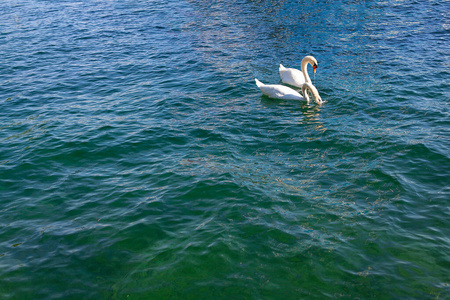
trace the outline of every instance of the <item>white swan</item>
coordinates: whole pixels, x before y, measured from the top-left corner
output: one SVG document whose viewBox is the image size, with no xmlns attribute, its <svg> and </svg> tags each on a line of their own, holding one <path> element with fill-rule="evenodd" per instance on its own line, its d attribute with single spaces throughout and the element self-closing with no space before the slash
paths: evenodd
<svg viewBox="0 0 450 300">
<path fill-rule="evenodd" d="M 280 64 L 279 71 L 282 82 L 293 86 L 300 87 L 306 82 L 312 83 L 307 71 L 307 63 L 311 64 L 315 73 L 318 66 L 317 60 L 312 56 L 307 56 L 302 59 L 301 65 L 301 71 L 293 68 L 286 68 Z"/>
<path fill-rule="evenodd" d="M 263 94 L 271 98 L 287 100 L 299 100 L 301 101 L 306 100 L 309 105 L 311 99 L 309 98 L 308 89 L 311 94 L 314 100 L 317 104 L 321 105 L 323 102 L 317 90 L 311 83 L 307 82 L 302 85 L 302 92 L 304 97 L 299 93 L 291 88 L 283 85 L 268 85 L 264 84 L 255 78 L 256 84 Z"/>
</svg>

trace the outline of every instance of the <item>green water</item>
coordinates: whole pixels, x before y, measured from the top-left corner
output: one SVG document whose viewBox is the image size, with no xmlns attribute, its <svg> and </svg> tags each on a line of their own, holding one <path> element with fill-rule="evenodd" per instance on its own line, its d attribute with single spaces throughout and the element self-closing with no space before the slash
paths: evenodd
<svg viewBox="0 0 450 300">
<path fill-rule="evenodd" d="M 0 258 L 0 299 L 448 299 L 450 293 L 449 186 L 450 181 L 449 100 L 450 6 L 444 1 L 227 1 L 67 1 L 8 0 L 0 3 Z M 325 103 L 321 106 L 265 98 L 254 84 L 255 77 L 266 83 L 279 83 L 278 64 L 298 68 L 304 55 L 312 55 L 320 62 L 316 75 L 310 74 Z"/>
</svg>

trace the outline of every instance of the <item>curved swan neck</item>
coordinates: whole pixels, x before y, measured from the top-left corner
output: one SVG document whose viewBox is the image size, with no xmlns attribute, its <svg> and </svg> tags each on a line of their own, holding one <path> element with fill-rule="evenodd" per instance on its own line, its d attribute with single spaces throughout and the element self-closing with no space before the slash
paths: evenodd
<svg viewBox="0 0 450 300">
<path fill-rule="evenodd" d="M 306 82 L 305 84 L 303 84 L 302 88 L 302 92 L 303 96 L 306 100 L 309 105 L 310 103 L 310 98 L 308 92 L 309 87 Z"/>
<path fill-rule="evenodd" d="M 310 61 L 307 56 L 302 60 L 301 65 L 301 70 L 305 78 L 305 82 L 312 83 L 312 82 L 307 71 L 307 66 Z"/>
<path fill-rule="evenodd" d="M 310 102 L 310 97 L 309 99 L 308 89 L 311 94 L 313 99 L 317 104 L 321 105 L 323 102 L 317 90 L 311 83 L 305 82 L 302 87 L 302 92 L 304 97 L 307 101 L 308 105 Z"/>
<path fill-rule="evenodd" d="M 301 69 L 303 74 L 305 78 L 305 82 L 313 84 L 309 76 L 307 69 L 307 64 L 310 63 L 314 70 L 314 73 L 316 69 L 318 64 L 316 59 L 312 56 L 308 56 L 304 57 L 301 63 Z"/>
</svg>

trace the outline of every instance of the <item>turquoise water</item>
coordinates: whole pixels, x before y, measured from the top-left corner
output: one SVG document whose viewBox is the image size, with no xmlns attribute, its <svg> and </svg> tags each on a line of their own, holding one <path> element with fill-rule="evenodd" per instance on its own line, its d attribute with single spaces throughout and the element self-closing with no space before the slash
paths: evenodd
<svg viewBox="0 0 450 300">
<path fill-rule="evenodd" d="M 8 299 L 410 299 L 448 299 L 450 292 L 450 209 L 450 121 L 449 117 L 450 35 L 450 6 L 448 1 L 106 1 L 5 0 L 0 3 L 0 299 Z M 320 64 L 313 81 L 326 103 L 320 107 L 298 102 L 267 99 L 254 85 L 255 77 L 266 83 L 279 83 L 278 65 L 300 68 L 301 59 L 307 54 L 315 56 Z"/>
</svg>

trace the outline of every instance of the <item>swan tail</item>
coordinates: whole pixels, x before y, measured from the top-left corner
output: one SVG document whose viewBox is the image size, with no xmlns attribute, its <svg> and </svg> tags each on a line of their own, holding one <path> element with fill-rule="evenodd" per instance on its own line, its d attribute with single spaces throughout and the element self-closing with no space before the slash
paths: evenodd
<svg viewBox="0 0 450 300">
<path fill-rule="evenodd" d="M 256 84 L 259 88 L 265 85 L 257 79 L 255 77 L 255 82 Z"/>
<path fill-rule="evenodd" d="M 286 70 L 286 69 L 281 63 L 279 66 L 279 72 L 282 72 Z"/>
</svg>

